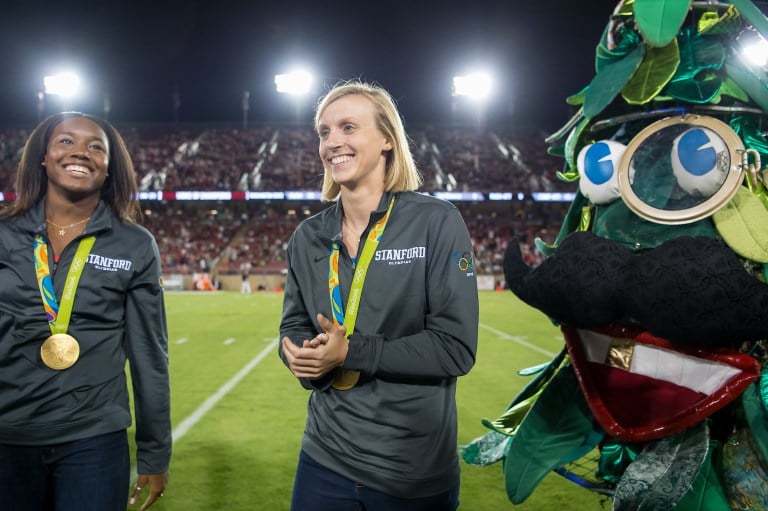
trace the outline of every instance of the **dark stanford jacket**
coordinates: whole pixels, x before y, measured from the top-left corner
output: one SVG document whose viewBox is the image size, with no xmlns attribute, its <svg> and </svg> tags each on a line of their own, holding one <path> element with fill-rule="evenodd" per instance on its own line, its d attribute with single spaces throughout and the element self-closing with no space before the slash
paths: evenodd
<svg viewBox="0 0 768 511">
<path fill-rule="evenodd" d="M 161 473 L 168 469 L 171 450 L 170 407 L 166 320 L 158 249 L 153 236 L 144 228 L 118 221 L 101 202 L 86 227 L 84 235 L 95 234 L 96 238 L 78 285 L 68 332 L 80 343 L 80 358 L 72 367 L 59 371 L 45 367 L 40 356 L 41 343 L 51 334 L 36 277 L 33 253 L 33 237 L 46 229 L 43 201 L 19 218 L 0 220 L 0 444 L 44 445 L 86 438 L 127 428 L 131 423 L 125 368 L 129 359 L 135 400 L 138 471 L 143 474 Z M 64 250 L 52 275 L 57 298 L 61 295 L 77 244 L 76 240 Z"/>
<path fill-rule="evenodd" d="M 329 379 L 301 382 L 312 390 L 302 448 L 319 463 L 359 483 L 398 497 L 422 497 L 446 491 L 458 482 L 456 387 L 457 377 L 467 373 L 475 362 L 478 328 L 478 298 L 470 238 L 459 211 L 447 201 L 411 192 L 397 193 L 394 208 L 366 276 L 354 332 L 349 339 L 349 352 L 343 367 L 361 371 L 361 382 L 349 391 L 331 389 Z M 332 241 L 340 238 L 342 207 L 340 202 L 302 222 L 290 240 L 287 251 L 288 271 L 280 333 L 299 345 L 322 331 L 315 319 L 317 312 L 332 319 L 328 286 L 329 258 Z M 343 248 L 339 264 L 339 274 L 345 306 L 354 269 L 351 259 Z M 385 193 L 377 211 L 370 216 L 369 228 L 386 212 L 390 195 Z"/>
</svg>

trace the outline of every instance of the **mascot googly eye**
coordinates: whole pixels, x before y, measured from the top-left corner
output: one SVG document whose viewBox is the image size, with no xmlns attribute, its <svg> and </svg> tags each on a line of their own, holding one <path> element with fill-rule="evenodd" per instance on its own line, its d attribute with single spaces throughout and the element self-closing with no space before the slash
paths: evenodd
<svg viewBox="0 0 768 511">
<path fill-rule="evenodd" d="M 627 147 L 617 141 L 604 140 L 583 147 L 577 156 L 577 165 L 580 177 L 579 186 L 581 193 L 594 204 L 607 204 L 620 197 L 618 186 L 618 166 Z"/>
<path fill-rule="evenodd" d="M 690 195 L 701 197 L 709 197 L 719 190 L 726 178 L 729 169 L 728 150 L 723 140 L 710 129 L 702 127 L 695 127 L 687 130 L 678 136 L 673 143 L 671 163 L 674 175 L 680 187 Z"/>
</svg>

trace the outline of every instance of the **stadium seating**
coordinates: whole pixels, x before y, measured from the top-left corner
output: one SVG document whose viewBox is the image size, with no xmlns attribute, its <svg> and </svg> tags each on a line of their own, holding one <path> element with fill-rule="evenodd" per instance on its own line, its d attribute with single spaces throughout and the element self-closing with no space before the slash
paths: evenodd
<svg viewBox="0 0 768 511">
<path fill-rule="evenodd" d="M 561 160 L 547 154 L 543 133 L 514 130 L 480 130 L 470 127 L 428 125 L 410 128 L 412 152 L 424 176 L 423 192 L 511 192 L 511 200 L 455 202 L 462 212 L 473 240 L 478 274 L 500 276 L 503 253 L 509 240 L 517 236 L 531 265 L 542 258 L 532 247 L 536 236 L 552 242 L 565 212 L 567 202 L 538 202 L 531 199 L 533 192 L 573 192 L 576 185 L 553 180 Z M 317 136 L 309 125 L 263 125 L 250 127 L 178 125 L 117 125 L 134 159 L 141 192 L 216 191 L 263 192 L 319 190 L 323 172 L 317 153 Z M 270 274 L 285 271 L 284 250 L 289 237 L 301 219 L 327 206 L 319 201 L 264 200 L 258 201 L 187 201 L 143 200 L 144 223 L 157 237 L 165 273 L 174 275 L 210 272 L 216 275 L 236 274 L 243 264 L 250 263 L 253 274 Z M 30 128 L 0 129 L 0 192 L 12 192 L 13 175 Z"/>
</svg>

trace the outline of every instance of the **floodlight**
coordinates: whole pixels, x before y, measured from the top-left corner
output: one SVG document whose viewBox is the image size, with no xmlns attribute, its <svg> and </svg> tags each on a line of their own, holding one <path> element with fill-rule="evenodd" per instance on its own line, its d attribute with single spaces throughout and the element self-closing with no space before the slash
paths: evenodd
<svg viewBox="0 0 768 511">
<path fill-rule="evenodd" d="M 466 75 L 453 77 L 453 94 L 457 96 L 466 96 L 477 99 L 483 99 L 489 97 L 492 87 L 492 80 L 489 74 L 483 73 L 475 73 Z"/>
<path fill-rule="evenodd" d="M 312 76 L 308 71 L 294 71 L 289 73 L 275 75 L 275 81 L 277 92 L 297 95 L 309 93 L 313 81 Z"/>
<path fill-rule="evenodd" d="M 745 60 L 749 63 L 760 68 L 765 67 L 768 62 L 768 42 L 756 32 L 749 32 L 747 37 L 740 37 L 740 44 L 741 48 L 740 53 Z"/>
<path fill-rule="evenodd" d="M 73 96 L 78 92 L 80 84 L 80 80 L 78 76 L 73 73 L 68 72 L 55 75 L 51 75 L 45 76 L 43 81 L 46 94 L 65 96 Z"/>
</svg>

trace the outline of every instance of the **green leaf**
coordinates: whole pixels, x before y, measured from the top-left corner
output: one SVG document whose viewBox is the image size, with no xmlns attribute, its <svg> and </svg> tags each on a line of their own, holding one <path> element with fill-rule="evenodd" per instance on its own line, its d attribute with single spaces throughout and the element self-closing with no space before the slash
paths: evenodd
<svg viewBox="0 0 768 511">
<path fill-rule="evenodd" d="M 670 43 L 677 35 L 687 15 L 691 5 L 691 0 L 635 0 L 634 9 L 635 18 L 638 28 L 644 39 L 650 46 L 663 47 Z"/>
<path fill-rule="evenodd" d="M 747 259 L 762 263 L 768 263 L 768 215 L 768 211 L 754 194 L 744 187 L 740 187 L 733 199 L 714 214 L 712 218 L 717 229 L 723 239 L 734 252 Z"/>
<path fill-rule="evenodd" d="M 737 99 L 745 103 L 749 101 L 749 97 L 745 91 L 730 77 L 726 77 L 721 86 L 719 92 L 720 95 L 725 96 L 729 96 Z"/>
<path fill-rule="evenodd" d="M 589 124 L 589 119 L 583 118 L 578 123 L 569 133 L 565 143 L 564 155 L 569 169 L 576 169 L 576 158 L 579 150 L 587 143 L 581 139 L 582 135 L 585 133 L 585 129 Z"/>
<path fill-rule="evenodd" d="M 690 78 L 694 77 L 705 70 L 717 70 L 721 69 L 725 60 L 725 50 L 722 43 L 717 37 L 704 36 L 686 31 L 683 32 L 678 40 L 680 57 L 681 61 L 673 80 L 678 80 L 684 78 Z"/>
<path fill-rule="evenodd" d="M 680 61 L 680 55 L 677 40 L 673 39 L 669 44 L 660 48 L 652 47 L 648 48 L 640 66 L 622 90 L 622 95 L 627 103 L 638 105 L 646 104 L 659 94 L 664 87 L 674 76 Z"/>
<path fill-rule="evenodd" d="M 671 96 L 675 98 L 689 103 L 704 104 L 712 102 L 717 96 L 723 81 L 719 75 L 709 72 L 705 72 L 693 79 L 680 80 L 671 82 L 665 90 Z"/>
<path fill-rule="evenodd" d="M 602 71 L 605 66 L 622 59 L 627 55 L 636 49 L 636 46 L 644 46 L 641 36 L 634 30 L 630 28 L 625 27 L 618 29 L 619 33 L 614 35 L 614 39 L 620 41 L 616 47 L 609 49 L 605 41 L 606 39 L 607 29 L 603 36 L 601 43 L 597 47 L 595 59 L 595 68 L 598 74 Z"/>
<path fill-rule="evenodd" d="M 673 97 L 688 102 L 700 104 L 708 103 L 717 95 L 723 80 L 719 73 L 725 59 L 725 50 L 718 38 L 701 36 L 685 30 L 678 39 L 680 58 L 680 63 L 674 76 L 664 92 Z"/>
<path fill-rule="evenodd" d="M 581 450 L 591 440 L 600 440 L 593 433 L 593 418 L 571 366 L 566 366 L 561 369 L 544 389 L 523 421 L 511 444 L 504 463 L 505 487 L 510 501 L 516 504 L 523 502 L 533 491 L 545 476 L 576 450 Z"/>
<path fill-rule="evenodd" d="M 598 115 L 613 101 L 635 72 L 642 61 L 645 54 L 645 46 L 641 44 L 622 59 L 605 65 L 593 79 L 586 91 L 585 99 L 583 107 L 585 116 L 590 119 Z"/>
</svg>

